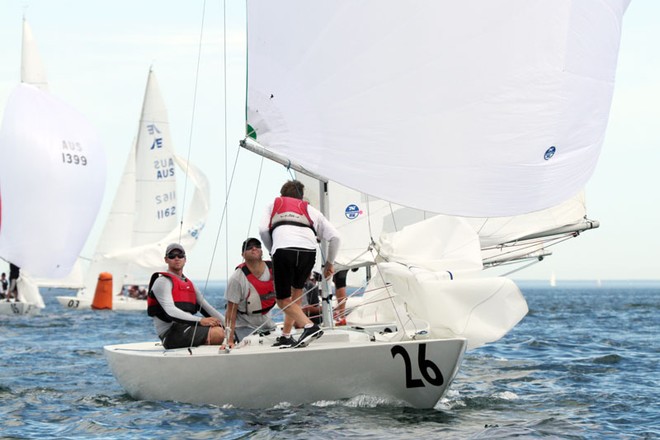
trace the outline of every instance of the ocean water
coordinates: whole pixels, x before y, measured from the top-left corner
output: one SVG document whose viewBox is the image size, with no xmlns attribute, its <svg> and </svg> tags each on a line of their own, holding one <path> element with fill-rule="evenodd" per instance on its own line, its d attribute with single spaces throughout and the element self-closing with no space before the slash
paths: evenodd
<svg viewBox="0 0 660 440">
<path fill-rule="evenodd" d="M 327 401 L 301 406 L 281 405 L 260 411 L 155 401 L 135 401 L 124 393 L 111 374 L 102 353 L 102 345 L 155 339 L 151 320 L 141 313 L 67 311 L 58 305 L 55 296 L 63 292 L 54 289 L 42 292 L 48 308 L 36 317 L 0 317 L 0 438 L 191 438 L 219 438 L 418 439 L 425 438 L 478 439 L 494 438 L 641 439 L 660 438 L 660 283 L 605 282 L 599 287 L 594 283 L 560 283 L 554 288 L 531 282 L 520 284 L 531 310 L 521 323 L 502 340 L 466 354 L 461 371 L 444 399 L 433 410 L 418 410 L 367 397 L 345 401 Z M 223 283 L 210 284 L 206 295 L 215 305 L 221 302 Z"/>
</svg>

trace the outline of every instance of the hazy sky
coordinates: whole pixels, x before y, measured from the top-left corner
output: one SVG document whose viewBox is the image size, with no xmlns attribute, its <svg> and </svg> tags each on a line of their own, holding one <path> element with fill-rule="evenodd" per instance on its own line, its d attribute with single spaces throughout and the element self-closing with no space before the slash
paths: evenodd
<svg viewBox="0 0 660 440">
<path fill-rule="evenodd" d="M 99 2 L 76 0 L 0 1 L 0 109 L 20 78 L 21 23 L 24 13 L 36 38 L 53 94 L 61 97 L 87 115 L 100 132 L 108 157 L 108 181 L 101 213 L 82 255 L 91 257 L 119 181 L 137 127 L 148 70 L 152 64 L 169 111 L 175 150 L 201 168 L 210 180 L 212 204 L 209 219 L 196 248 L 189 253 L 187 273 L 195 279 L 225 279 L 226 271 L 240 262 L 240 243 L 247 234 L 254 235 L 265 204 L 277 194 L 282 182 L 290 176 L 281 166 L 266 164 L 257 195 L 255 190 L 261 159 L 244 150 L 238 155 L 241 174 L 233 183 L 228 212 L 229 240 L 224 229 L 219 229 L 226 193 L 225 138 L 229 146 L 227 155 L 231 170 L 243 132 L 245 76 L 245 1 L 226 1 L 226 32 L 223 27 L 223 2 L 207 0 L 201 48 L 200 43 L 203 1 L 154 0 Z M 601 222 L 601 228 L 553 248 L 554 255 L 516 275 L 514 279 L 547 279 L 554 270 L 558 279 L 660 279 L 660 239 L 654 229 L 660 224 L 660 143 L 660 26 L 660 2 L 655 0 L 632 0 L 624 19 L 615 92 L 606 139 L 596 172 L 587 186 L 588 216 Z M 223 34 L 227 32 L 227 110 L 225 119 Z M 255 204 L 255 219 L 250 218 Z"/>
</svg>

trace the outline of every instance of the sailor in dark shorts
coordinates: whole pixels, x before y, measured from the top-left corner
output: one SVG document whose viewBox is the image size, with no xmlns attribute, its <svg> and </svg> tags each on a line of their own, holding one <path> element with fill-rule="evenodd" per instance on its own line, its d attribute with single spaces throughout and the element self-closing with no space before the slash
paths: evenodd
<svg viewBox="0 0 660 440">
<path fill-rule="evenodd" d="M 181 348 L 208 344 L 213 345 L 220 345 L 224 338 L 224 330 L 222 324 L 224 317 L 206 301 L 201 293 L 183 273 L 186 257 L 185 251 L 181 245 L 174 243 L 166 247 L 165 260 L 168 266 L 167 272 L 158 272 L 153 274 L 149 285 L 147 301 L 148 307 L 148 315 L 152 317 L 158 335 L 166 349 Z M 198 312 L 202 313 L 205 317 L 197 316 Z"/>
<path fill-rule="evenodd" d="M 328 242 L 328 252 L 324 266 L 324 276 L 328 279 L 334 272 L 334 260 L 340 245 L 339 234 L 332 224 L 316 209 L 303 200 L 304 185 L 296 180 L 285 182 L 280 191 L 281 197 L 277 197 L 268 207 L 265 217 L 260 226 L 260 235 L 263 243 L 272 256 L 275 289 L 278 305 L 285 313 L 282 336 L 278 338 L 276 345 L 283 347 L 290 346 L 304 347 L 313 339 L 320 337 L 323 333 L 318 325 L 314 324 L 305 314 L 300 305 L 304 285 L 314 266 L 316 256 L 317 238 Z M 294 324 L 304 330 L 297 341 L 290 336 Z"/>
</svg>

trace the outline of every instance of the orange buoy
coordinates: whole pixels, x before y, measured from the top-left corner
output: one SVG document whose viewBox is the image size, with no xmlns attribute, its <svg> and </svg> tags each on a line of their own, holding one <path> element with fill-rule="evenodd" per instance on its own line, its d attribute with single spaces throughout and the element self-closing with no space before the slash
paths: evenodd
<svg viewBox="0 0 660 440">
<path fill-rule="evenodd" d="M 91 308 L 97 310 L 105 309 L 112 310 L 112 274 L 110 273 L 104 272 L 99 274 L 98 280 L 93 301 Z"/>
</svg>

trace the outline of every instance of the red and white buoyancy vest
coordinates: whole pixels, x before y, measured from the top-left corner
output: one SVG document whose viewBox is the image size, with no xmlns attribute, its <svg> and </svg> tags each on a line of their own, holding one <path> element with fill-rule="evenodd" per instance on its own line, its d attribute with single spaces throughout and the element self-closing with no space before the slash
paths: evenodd
<svg viewBox="0 0 660 440">
<path fill-rule="evenodd" d="M 308 202 L 295 198 L 282 196 L 275 199 L 269 225 L 269 229 L 271 234 L 276 227 L 284 225 L 291 225 L 305 227 L 309 227 L 316 234 L 313 222 L 308 213 Z"/>
<path fill-rule="evenodd" d="M 148 288 L 147 307 L 148 316 L 156 316 L 166 322 L 172 322 L 172 318 L 168 315 L 157 300 L 155 296 L 152 292 L 152 288 L 155 281 L 159 276 L 164 276 L 170 279 L 173 285 L 172 290 L 172 297 L 176 307 L 191 314 L 197 313 L 200 309 L 197 300 L 195 288 L 191 280 L 186 278 L 182 279 L 167 272 L 157 272 L 152 275 Z"/>
<path fill-rule="evenodd" d="M 242 270 L 248 281 L 250 286 L 247 297 L 243 304 L 239 305 L 238 312 L 244 314 L 266 314 L 276 305 L 276 296 L 274 291 L 272 261 L 265 261 L 270 274 L 269 281 L 262 281 L 251 272 L 244 262 L 236 268 Z"/>
</svg>

